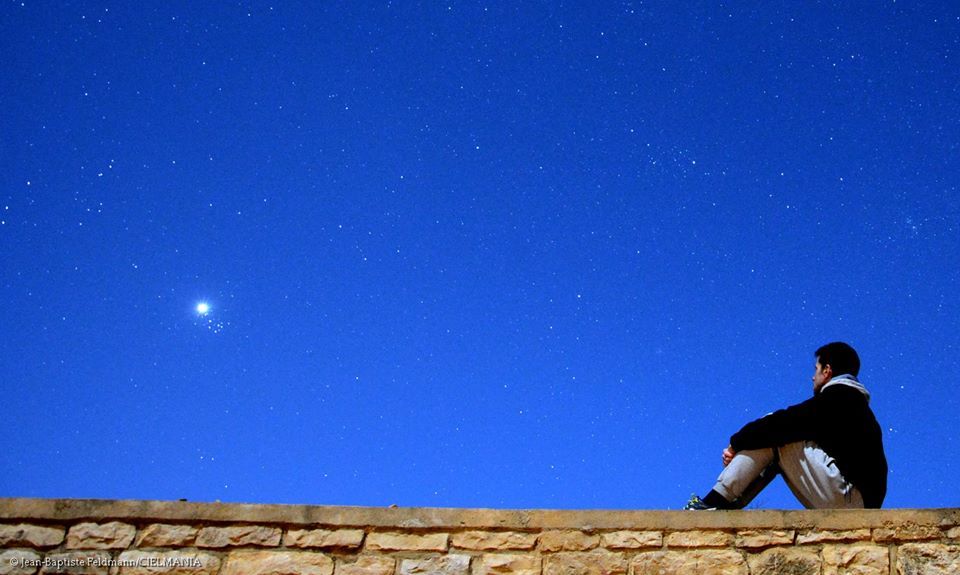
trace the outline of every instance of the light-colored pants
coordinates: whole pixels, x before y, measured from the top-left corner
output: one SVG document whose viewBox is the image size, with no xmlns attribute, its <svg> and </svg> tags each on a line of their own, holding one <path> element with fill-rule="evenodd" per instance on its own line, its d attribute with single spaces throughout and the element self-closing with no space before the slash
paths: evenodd
<svg viewBox="0 0 960 575">
<path fill-rule="evenodd" d="M 744 507 L 779 474 L 783 475 L 785 481 L 798 500 L 808 509 L 839 508 L 863 508 L 862 496 L 854 486 L 845 480 L 837 468 L 834 460 L 813 441 L 791 443 L 778 448 L 739 451 L 719 477 L 714 489 L 738 508 Z"/>
</svg>

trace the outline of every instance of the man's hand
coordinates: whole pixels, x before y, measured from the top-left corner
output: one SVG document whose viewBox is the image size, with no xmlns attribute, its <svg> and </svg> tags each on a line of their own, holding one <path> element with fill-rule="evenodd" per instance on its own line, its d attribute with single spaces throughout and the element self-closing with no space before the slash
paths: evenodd
<svg viewBox="0 0 960 575">
<path fill-rule="evenodd" d="M 733 446 L 729 446 L 723 450 L 722 457 L 724 467 L 728 466 L 736 454 L 732 447 Z"/>
</svg>

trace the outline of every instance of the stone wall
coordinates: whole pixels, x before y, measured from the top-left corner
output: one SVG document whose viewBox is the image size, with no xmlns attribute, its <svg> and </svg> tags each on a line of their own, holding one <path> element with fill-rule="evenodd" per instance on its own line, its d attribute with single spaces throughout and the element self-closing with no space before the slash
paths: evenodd
<svg viewBox="0 0 960 575">
<path fill-rule="evenodd" d="M 960 574 L 960 509 L 839 511 L 580 511 L 330 507 L 282 505 L 206 504 L 179 502 L 21 499 L 0 499 L 0 575 L 65 574 L 163 575 L 566 575 L 729 574 L 733 575 Z"/>
</svg>

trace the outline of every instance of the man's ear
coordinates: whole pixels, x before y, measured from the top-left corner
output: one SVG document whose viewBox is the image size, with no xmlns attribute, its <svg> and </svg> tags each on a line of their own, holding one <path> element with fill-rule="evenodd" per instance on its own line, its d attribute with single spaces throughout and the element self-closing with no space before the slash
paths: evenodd
<svg viewBox="0 0 960 575">
<path fill-rule="evenodd" d="M 828 380 L 833 377 L 833 370 L 831 364 L 827 364 L 822 366 L 822 371 Z"/>
</svg>

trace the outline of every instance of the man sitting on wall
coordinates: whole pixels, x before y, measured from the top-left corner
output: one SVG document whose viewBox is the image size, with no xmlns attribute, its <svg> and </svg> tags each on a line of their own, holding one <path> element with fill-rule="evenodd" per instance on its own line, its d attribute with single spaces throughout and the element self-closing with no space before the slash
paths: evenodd
<svg viewBox="0 0 960 575">
<path fill-rule="evenodd" d="M 888 469 L 882 443 L 881 429 L 869 405 L 870 394 L 857 378 L 861 364 L 856 351 L 846 343 L 834 342 L 817 348 L 812 398 L 750 422 L 731 437 L 729 446 L 722 453 L 724 469 L 712 490 L 705 497 L 692 496 L 685 510 L 742 509 L 780 473 L 793 493 L 806 508 L 880 508 L 885 497 Z"/>
</svg>

